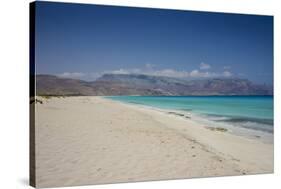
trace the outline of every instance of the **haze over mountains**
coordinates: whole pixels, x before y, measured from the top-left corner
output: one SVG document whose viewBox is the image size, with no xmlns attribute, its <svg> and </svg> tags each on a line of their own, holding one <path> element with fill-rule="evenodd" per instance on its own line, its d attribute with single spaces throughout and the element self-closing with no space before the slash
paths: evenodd
<svg viewBox="0 0 281 189">
<path fill-rule="evenodd" d="M 104 96 L 127 95 L 146 95 L 159 96 L 163 95 L 172 96 L 199 95 L 273 95 L 273 87 L 268 85 L 263 85 L 255 84 L 246 79 L 232 78 L 218 78 L 194 80 L 187 80 L 169 77 L 133 74 L 105 74 L 96 80 L 91 82 L 75 79 L 62 78 L 52 75 L 36 75 L 36 95 L 83 95 Z"/>
</svg>

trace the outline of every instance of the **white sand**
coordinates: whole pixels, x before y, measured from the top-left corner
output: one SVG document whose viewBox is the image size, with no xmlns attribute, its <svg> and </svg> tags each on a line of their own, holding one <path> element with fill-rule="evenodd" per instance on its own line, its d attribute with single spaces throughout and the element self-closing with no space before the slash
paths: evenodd
<svg viewBox="0 0 281 189">
<path fill-rule="evenodd" d="M 47 187 L 64 186 L 137 181 L 170 179 L 215 176 L 251 174 L 260 173 L 273 173 L 273 144 L 230 134 L 226 132 L 212 131 L 194 121 L 151 109 L 121 103 L 98 97 L 67 97 L 59 98 L 43 99 L 43 104 L 36 103 L 36 187 Z"/>
</svg>

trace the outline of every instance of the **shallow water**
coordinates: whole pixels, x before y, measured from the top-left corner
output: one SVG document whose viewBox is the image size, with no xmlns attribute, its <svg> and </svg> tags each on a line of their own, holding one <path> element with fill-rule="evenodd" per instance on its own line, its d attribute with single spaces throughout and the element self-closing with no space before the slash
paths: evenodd
<svg viewBox="0 0 281 189">
<path fill-rule="evenodd" d="M 175 110 L 183 112 L 189 112 L 198 116 L 208 121 L 232 126 L 245 128 L 269 133 L 273 133 L 273 96 L 115 96 L 111 97 L 106 97 L 111 99 L 133 104 L 137 104 L 154 107 L 158 108 L 163 109 Z"/>
</svg>

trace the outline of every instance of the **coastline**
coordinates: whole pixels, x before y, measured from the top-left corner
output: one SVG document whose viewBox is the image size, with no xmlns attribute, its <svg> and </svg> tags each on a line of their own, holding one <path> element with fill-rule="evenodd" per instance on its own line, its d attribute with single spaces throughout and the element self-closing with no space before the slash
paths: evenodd
<svg viewBox="0 0 281 189">
<path fill-rule="evenodd" d="M 43 99 L 43 104 L 36 104 L 36 150 L 37 182 L 40 187 L 63 186 L 120 182 L 187 178 L 267 173 L 273 173 L 273 144 L 262 142 L 258 140 L 223 132 L 207 129 L 208 125 L 203 125 L 191 119 L 186 119 L 176 115 L 150 108 L 120 102 L 101 97 L 84 96 L 86 97 L 74 97 Z"/>
<path fill-rule="evenodd" d="M 164 116 L 168 116 L 174 119 L 162 119 L 157 121 L 159 121 L 170 126 L 174 129 L 178 129 L 180 132 L 184 131 L 188 135 L 195 140 L 209 148 L 220 153 L 228 155 L 235 157 L 240 157 L 235 159 L 241 159 L 247 162 L 257 164 L 262 164 L 263 162 L 262 158 L 266 159 L 266 157 L 261 157 L 260 162 L 256 156 L 265 155 L 255 147 L 258 146 L 262 149 L 266 149 L 267 147 L 271 150 L 265 150 L 269 157 L 272 155 L 272 161 L 260 166 L 260 168 L 265 170 L 267 166 L 273 167 L 273 141 L 262 141 L 257 138 L 250 138 L 246 136 L 234 134 L 227 131 L 225 132 L 216 131 L 215 129 L 221 127 L 216 127 L 213 125 L 208 125 L 206 123 L 198 122 L 198 119 L 203 119 L 192 113 L 188 113 L 189 115 L 187 120 L 185 116 L 186 112 L 174 110 L 166 110 L 148 106 L 135 104 L 125 103 L 121 102 L 119 103 L 124 104 L 133 108 L 142 109 L 142 111 L 152 114 L 155 113 L 160 113 Z M 177 121 L 179 124 L 174 124 L 169 121 Z M 242 155 L 240 150 L 244 151 L 246 155 Z M 248 133 L 250 129 L 245 129 Z M 118 102 L 120 101 L 111 100 L 114 102 Z M 255 151 L 257 154 L 253 155 Z M 238 129 L 244 129 L 243 127 Z M 247 153 L 248 150 L 251 153 Z M 195 117 L 197 119 L 192 119 Z M 235 149 L 231 148 L 235 147 Z M 272 153 L 271 152 L 272 147 Z"/>
<path fill-rule="evenodd" d="M 207 128 L 207 129 L 220 131 L 225 132 L 243 137 L 248 137 L 246 138 L 260 140 L 263 142 L 273 144 L 273 133 L 268 132 L 251 128 L 248 128 L 236 126 L 230 124 L 226 124 L 225 122 L 212 121 L 206 118 L 206 114 L 205 116 L 189 111 L 173 109 L 161 108 L 133 102 L 127 102 L 114 99 L 112 99 L 109 97 L 101 97 L 103 98 L 124 104 L 135 107 L 146 109 L 154 110 L 155 111 L 164 113 L 169 115 L 173 115 L 179 118 L 187 120 L 192 120 L 196 125 Z"/>
</svg>

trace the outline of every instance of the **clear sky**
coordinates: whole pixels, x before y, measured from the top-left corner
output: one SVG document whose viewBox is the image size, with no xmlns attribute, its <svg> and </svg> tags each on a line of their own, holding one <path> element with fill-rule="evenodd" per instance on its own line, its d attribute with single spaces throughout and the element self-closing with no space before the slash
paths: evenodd
<svg viewBox="0 0 281 189">
<path fill-rule="evenodd" d="M 53 74 L 65 77 L 92 80 L 105 73 L 141 73 L 185 78 L 189 79 L 219 77 L 237 77 L 246 78 L 254 82 L 272 84 L 273 76 L 273 16 L 263 16 L 215 13 L 169 10 L 90 5 L 42 2 L 36 2 L 36 68 L 38 74 Z"/>
</svg>

